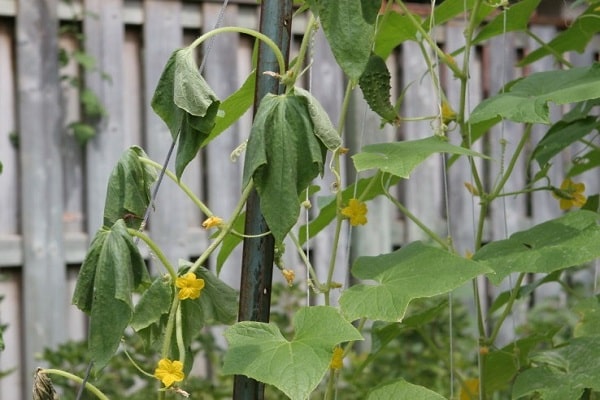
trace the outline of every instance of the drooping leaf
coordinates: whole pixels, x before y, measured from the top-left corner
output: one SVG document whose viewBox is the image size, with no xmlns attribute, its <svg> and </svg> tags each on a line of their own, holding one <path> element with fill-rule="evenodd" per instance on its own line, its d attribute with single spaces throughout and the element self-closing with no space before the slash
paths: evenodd
<svg viewBox="0 0 600 400">
<path fill-rule="evenodd" d="M 585 388 L 600 390 L 600 336 L 587 336 L 569 340 L 565 346 L 540 353 L 533 358 L 539 366 L 528 369 L 518 375 L 513 385 L 512 398 L 517 399 L 527 395 L 532 395 L 536 393 L 544 400 L 579 400 Z"/>
<path fill-rule="evenodd" d="M 427 138 L 415 140 L 389 143 L 381 143 L 370 145 L 363 147 L 362 151 L 351 157 L 354 161 L 355 167 L 359 172 L 375 168 L 380 170 L 402 178 L 408 178 L 413 169 L 419 164 L 435 153 L 445 153 L 465 155 L 487 158 L 486 156 L 471 150 L 451 144 L 444 139 L 438 136 L 432 136 Z"/>
<path fill-rule="evenodd" d="M 302 307 L 294 316 L 293 323 L 295 333 L 292 340 L 286 340 L 275 324 L 245 321 L 236 324 L 226 330 L 225 335 L 229 345 L 224 361 L 223 374 L 241 374 L 276 387 L 293 400 L 305 400 L 322 379 L 329 367 L 334 347 L 342 342 L 363 339 L 357 329 L 342 317 L 336 309 L 327 306 Z"/>
<path fill-rule="evenodd" d="M 529 54 L 520 61 L 518 65 L 523 66 L 530 64 L 546 56 L 552 55 L 554 52 L 561 54 L 570 51 L 575 51 L 582 53 L 595 34 L 600 31 L 600 24 L 598 24 L 598 18 L 600 18 L 600 11 L 596 4 L 591 4 L 589 8 L 581 14 L 571 23 L 567 29 L 557 34 L 546 46 L 542 46 Z"/>
<path fill-rule="evenodd" d="M 359 85 L 363 93 L 365 100 L 371 109 L 382 118 L 382 123 L 398 123 L 399 119 L 398 115 L 390 100 L 391 84 L 391 76 L 383 59 L 377 55 L 372 54 L 368 62 L 365 70 L 359 79 Z"/>
<path fill-rule="evenodd" d="M 338 0 L 312 0 L 311 9 L 319 16 L 323 30 L 337 62 L 352 81 L 356 82 L 364 71 L 370 55 L 374 37 L 374 27 L 367 22 L 363 16 L 363 8 L 360 0 L 346 0 L 342 2 Z"/>
<path fill-rule="evenodd" d="M 340 147 L 342 143 L 342 141 L 339 134 L 333 125 L 327 113 L 317 99 L 309 92 L 301 88 L 297 87 L 293 89 L 297 95 L 305 98 L 307 102 L 309 113 L 314 129 L 314 133 L 328 150 L 334 151 Z"/>
<path fill-rule="evenodd" d="M 540 2 L 540 0 L 523 0 L 510 6 L 503 12 L 499 14 L 491 21 L 482 28 L 473 40 L 474 44 L 484 41 L 493 37 L 498 36 L 506 32 L 519 31 L 525 31 L 528 27 L 531 16 L 536 9 Z"/>
<path fill-rule="evenodd" d="M 355 185 L 354 183 L 345 188 L 342 193 L 342 202 L 345 204 L 356 195 L 360 197 L 363 201 L 368 201 L 384 193 L 381 182 L 390 186 L 396 184 L 399 179 L 395 177 L 387 179 L 383 178 L 384 173 L 378 172 L 370 178 L 362 178 Z M 308 229 L 310 238 L 315 236 L 327 226 L 336 216 L 336 201 L 335 196 L 322 197 L 319 207 L 319 213 L 317 217 L 310 221 L 308 225 L 302 225 L 299 230 L 298 237 L 301 244 L 304 244 L 307 238 L 306 231 Z"/>
<path fill-rule="evenodd" d="M 375 281 L 358 284 L 344 291 L 340 298 L 340 304 L 343 314 L 349 319 L 366 318 L 385 321 L 401 321 L 411 300 L 433 296 L 449 292 L 478 275 L 492 271 L 485 266 L 420 242 L 415 242 L 395 252 L 371 257 L 358 257 L 352 268 L 352 274 L 356 279 Z"/>
<path fill-rule="evenodd" d="M 367 400 L 387 400 L 391 399 L 400 400 L 413 400 L 417 399 L 422 400 L 446 400 L 443 396 L 424 387 L 409 383 L 404 380 L 398 380 L 398 381 L 380 386 L 370 391 L 367 397 Z"/>
<path fill-rule="evenodd" d="M 507 87 L 505 92 L 496 95 L 485 100 L 475 107 L 470 117 L 470 123 L 474 124 L 490 119 L 500 117 L 517 122 L 528 123 L 539 123 L 550 124 L 550 120 L 548 103 L 565 104 L 600 98 L 600 64 L 596 63 L 591 66 L 574 68 L 567 70 L 558 70 L 535 73 L 513 82 Z"/>
<path fill-rule="evenodd" d="M 107 227 L 111 227 L 118 219 L 123 219 L 128 228 L 139 229 L 144 214 L 149 204 L 151 196 L 150 188 L 157 178 L 156 170 L 150 166 L 141 162 L 138 157 L 148 157 L 140 147 L 133 146 L 125 151 L 112 171 L 108 181 L 103 224 Z"/>
<path fill-rule="evenodd" d="M 174 140 L 179 136 L 175 165 L 177 178 L 180 178 L 186 166 L 196 155 L 201 146 L 205 142 L 214 126 L 220 102 L 210 87 L 199 73 L 194 57 L 194 52 L 192 48 L 184 48 L 175 51 L 170 57 L 160 78 L 151 103 L 153 109 L 163 120 L 169 128 Z"/>
<path fill-rule="evenodd" d="M 203 141 L 202 146 L 206 145 L 237 121 L 252 105 L 254 101 L 254 91 L 256 78 L 255 71 L 252 71 L 240 88 L 224 100 L 220 105 L 215 125 L 211 132 Z"/>
<path fill-rule="evenodd" d="M 381 23 L 378 29 L 375 37 L 374 52 L 385 61 L 395 48 L 405 41 L 410 40 L 416 40 L 416 35 L 417 29 L 410 21 L 408 16 L 399 14 L 395 11 L 390 11 L 381 17 Z"/>
<path fill-rule="evenodd" d="M 124 331 L 130 321 L 133 311 L 132 294 L 134 290 L 142 284 L 148 284 L 150 281 L 144 261 L 132 239 L 123 220 L 119 220 L 110 228 L 103 228 L 98 231 L 91 244 L 80 271 L 72 301 L 80 309 L 90 315 L 89 342 L 89 349 L 97 370 L 102 369 L 110 359 L 117 349 Z"/>
<path fill-rule="evenodd" d="M 595 117 L 588 117 L 569 122 L 559 121 L 552 126 L 543 138 L 537 145 L 533 152 L 532 157 L 542 167 L 563 150 L 575 142 L 581 139 L 600 126 L 600 125 Z"/>
<path fill-rule="evenodd" d="M 568 213 L 558 218 L 537 225 L 527 230 L 515 233 L 507 239 L 493 242 L 483 247 L 474 255 L 473 259 L 491 268 L 495 273 L 488 277 L 495 284 L 499 284 L 505 277 L 514 272 L 547 273 L 588 262 L 600 256 L 600 227 L 597 222 L 599 215 L 594 212 L 583 210 Z"/>
<path fill-rule="evenodd" d="M 257 111 L 247 147 L 243 177 L 244 187 L 252 178 L 260 197 L 261 210 L 276 241 L 281 242 L 296 222 L 300 211 L 299 193 L 318 175 L 322 173 L 326 149 L 315 135 L 306 99 L 292 94 L 275 96 L 270 94 L 263 98 Z"/>
<path fill-rule="evenodd" d="M 145 343 L 146 347 L 150 347 L 157 340 L 162 337 L 163 330 L 166 324 L 166 317 L 170 309 L 173 298 L 173 285 L 168 277 L 159 276 L 154 280 L 152 284 L 142 295 L 135 307 L 132 319 L 129 325 L 141 336 Z"/>
</svg>

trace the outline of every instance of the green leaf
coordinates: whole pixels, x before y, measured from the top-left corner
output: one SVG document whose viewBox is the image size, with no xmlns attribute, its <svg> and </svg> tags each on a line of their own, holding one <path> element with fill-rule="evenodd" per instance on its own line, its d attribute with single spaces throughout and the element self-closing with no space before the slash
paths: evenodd
<svg viewBox="0 0 600 400">
<path fill-rule="evenodd" d="M 374 53 L 386 60 L 395 48 L 405 41 L 410 40 L 416 40 L 417 29 L 411 22 L 410 18 L 406 15 L 402 15 L 394 11 L 390 11 L 381 17 L 380 16 L 381 23 L 375 36 Z M 447 1 L 441 4 L 445 4 Z"/>
<path fill-rule="evenodd" d="M 326 149 L 313 133 L 313 128 L 306 98 L 290 94 L 276 96 L 268 93 L 262 100 L 257 111 L 248 142 L 244 167 L 243 180 L 245 187 L 252 178 L 260 197 L 261 210 L 276 241 L 281 242 L 296 222 L 300 211 L 299 193 L 318 175 L 322 173 Z"/>
<path fill-rule="evenodd" d="M 512 398 L 515 399 L 536 393 L 544 400 L 579 400 L 585 388 L 589 388 L 593 390 L 600 390 L 600 336 L 573 338 L 563 347 L 541 353 L 539 358 L 534 358 L 539 366 L 540 361 L 552 361 L 540 366 L 526 370 L 518 375 L 513 386 Z"/>
<path fill-rule="evenodd" d="M 87 53 L 82 51 L 74 51 L 72 54 L 73 59 L 79 64 L 86 70 L 91 71 L 95 69 L 96 67 L 96 61 L 94 57 Z"/>
<path fill-rule="evenodd" d="M 499 13 L 496 17 L 482 28 L 474 39 L 473 44 L 479 43 L 495 36 L 514 31 L 525 31 L 528 27 L 531 16 L 536 9 L 540 2 L 540 0 L 522 0 L 517 3 L 512 5 L 506 9 L 503 13 Z"/>
<path fill-rule="evenodd" d="M 72 132 L 73 135 L 79 144 L 83 146 L 92 138 L 96 135 L 96 129 L 91 125 L 87 123 L 83 122 L 73 122 L 68 125 L 68 127 Z"/>
<path fill-rule="evenodd" d="M 341 146 L 342 142 L 340 135 L 334 127 L 327 113 L 323 108 L 319 101 L 309 92 L 299 87 L 295 87 L 294 91 L 297 95 L 306 99 L 310 116 L 314 129 L 314 133 L 326 148 L 332 151 L 336 150 Z"/>
<path fill-rule="evenodd" d="M 3 170 L 3 164 L 0 160 L 0 174 L 2 174 Z"/>
<path fill-rule="evenodd" d="M 362 178 L 355 185 L 354 183 L 345 188 L 342 193 L 342 203 L 346 204 L 352 198 L 356 195 L 360 197 L 365 202 L 385 193 L 380 182 L 386 183 L 388 187 L 397 183 L 399 178 L 393 177 L 384 180 L 385 173 L 378 172 L 370 178 Z M 321 197 L 322 201 L 319 207 L 319 213 L 317 217 L 310 221 L 308 225 L 302 225 L 299 230 L 298 238 L 302 245 L 307 241 L 306 232 L 308 227 L 310 239 L 315 236 L 327 226 L 336 216 L 336 200 L 335 196 Z"/>
<path fill-rule="evenodd" d="M 600 213 L 600 194 L 594 194 L 596 195 L 588 196 L 588 197 L 586 202 L 582 208 L 582 210 L 588 210 Z"/>
<path fill-rule="evenodd" d="M 371 319 L 387 321 L 401 321 L 411 300 L 419 298 L 430 297 L 448 292 L 458 287 L 467 281 L 481 274 L 491 272 L 488 267 L 419 242 L 415 242 L 395 252 L 371 257 L 358 257 L 352 268 L 352 274 L 356 279 L 376 281 L 372 283 L 362 283 L 345 290 L 340 297 L 340 304 L 343 314 L 350 320 L 365 317 Z"/>
<path fill-rule="evenodd" d="M 566 177 L 573 177 L 581 174 L 597 167 L 600 166 L 600 149 L 594 149 L 581 156 L 577 156 L 572 160 L 574 165 L 568 170 Z"/>
<path fill-rule="evenodd" d="M 570 24 L 568 28 L 557 35 L 545 46 L 542 46 L 529 54 L 520 61 L 518 65 L 523 66 L 530 64 L 546 56 L 556 53 L 561 54 L 570 51 L 575 51 L 582 53 L 595 34 L 600 31 L 600 24 L 598 24 L 598 18 L 600 18 L 600 11 L 596 4 L 591 4 L 589 8 Z"/>
<path fill-rule="evenodd" d="M 435 153 L 447 153 L 474 156 L 489 158 L 479 153 L 462 147 L 450 144 L 444 139 L 438 136 L 432 136 L 427 138 L 409 141 L 386 143 L 381 143 L 370 145 L 363 147 L 362 152 L 352 156 L 356 168 L 358 172 L 376 168 L 380 170 L 402 178 L 408 178 L 413 169 L 419 164 Z"/>
<path fill-rule="evenodd" d="M 240 88 L 224 100 L 220 105 L 215 125 L 211 132 L 203 141 L 202 146 L 206 145 L 211 141 L 236 122 L 252 105 L 254 101 L 254 92 L 256 77 L 256 72 L 253 70 Z"/>
<path fill-rule="evenodd" d="M 433 16 L 426 19 L 422 22 L 422 27 L 429 31 L 431 23 L 437 26 L 439 26 L 463 14 L 468 11 L 472 10 L 476 0 L 447 0 L 436 5 Z M 477 25 L 493 11 L 497 8 L 484 3 L 480 4 L 478 14 L 476 19 Z"/>
<path fill-rule="evenodd" d="M 520 287 L 517 294 L 516 299 L 517 300 L 525 298 L 531 294 L 536 289 L 540 286 L 546 283 L 553 282 L 558 282 L 562 273 L 563 272 L 559 270 L 545 276 L 545 277 L 534 282 Z M 513 289 L 510 289 L 501 293 L 497 296 L 488 310 L 488 313 L 491 314 L 495 312 L 508 302 L 513 293 Z"/>
<path fill-rule="evenodd" d="M 378 0 L 361 0 L 362 14 L 363 17 L 366 22 L 371 25 L 374 25 L 377 19 L 378 14 L 381 7 L 381 2 Z"/>
<path fill-rule="evenodd" d="M 387 400 L 391 399 L 398 400 L 413 400 L 417 399 L 422 400 L 446 400 L 443 396 L 424 387 L 412 384 L 402 380 L 397 381 L 380 386 L 370 391 L 366 400 Z"/>
<path fill-rule="evenodd" d="M 346 0 L 342 2 L 338 0 L 313 0 L 313 12 L 319 16 L 323 30 L 337 62 L 352 81 L 356 82 L 364 71 L 370 55 L 374 37 L 374 27 L 367 22 L 363 16 L 363 9 L 361 0 Z"/>
<path fill-rule="evenodd" d="M 85 116 L 91 118 L 97 118 L 108 115 L 100 100 L 96 94 L 90 89 L 86 88 L 82 90 L 80 97 L 81 104 L 82 104 Z"/>
<path fill-rule="evenodd" d="M 541 168 L 555 156 L 559 154 L 566 148 L 584 137 L 594 130 L 600 125 L 595 117 L 587 117 L 582 119 L 578 119 L 570 122 L 559 121 L 552 126 L 533 151 L 532 158 L 536 160 Z"/>
<path fill-rule="evenodd" d="M 173 285 L 168 277 L 160 276 L 154 280 L 152 284 L 142 295 L 134 310 L 130 325 L 143 339 L 147 347 L 150 347 L 158 338 L 162 337 L 162 331 L 166 323 L 166 316 L 168 315 L 173 299 Z"/>
<path fill-rule="evenodd" d="M 113 225 L 118 219 L 123 219 L 128 227 L 134 229 L 139 229 L 144 214 L 149 204 L 151 196 L 151 187 L 157 177 L 156 171 L 150 166 L 141 162 L 139 157 L 148 157 L 143 150 L 137 146 L 133 146 L 125 151 L 114 168 L 109 178 L 104 213 L 104 226 L 109 227 Z"/>
<path fill-rule="evenodd" d="M 527 230 L 515 233 L 507 239 L 493 242 L 483 247 L 474 255 L 473 259 L 491 268 L 495 273 L 488 277 L 494 284 L 498 284 L 509 274 L 517 272 L 540 273 L 550 273 L 557 270 L 578 265 L 592 260 L 600 256 L 600 227 L 597 222 L 598 214 L 590 211 L 581 210 L 568 213 L 556 219 L 539 224 Z"/>
<path fill-rule="evenodd" d="M 328 370 L 335 346 L 345 341 L 362 340 L 360 333 L 333 308 L 326 306 L 302 307 L 293 318 L 295 334 L 292 340 L 286 340 L 275 324 L 245 321 L 236 324 L 226 330 L 225 335 L 229 345 L 224 361 L 223 374 L 241 374 L 276 387 L 292 399 L 304 400 L 314 390 Z"/>
<path fill-rule="evenodd" d="M 574 308 L 574 310 L 579 316 L 579 322 L 575 325 L 573 333 L 574 337 L 592 336 L 596 336 L 600 335 L 600 305 L 598 297 L 589 297 L 591 298 L 584 299 L 578 302 Z"/>
<path fill-rule="evenodd" d="M 499 117 L 522 123 L 539 123 L 550 124 L 548 103 L 565 104 L 600 98 L 600 64 L 596 63 L 589 67 L 582 67 L 565 70 L 558 70 L 535 73 L 521 79 L 512 82 L 507 86 L 506 91 L 489 98 L 480 103 L 473 111 L 470 118 L 470 123 L 472 124 Z"/>
<path fill-rule="evenodd" d="M 400 121 L 398 115 L 390 100 L 391 83 L 391 76 L 385 63 L 384 59 L 372 53 L 366 68 L 359 80 L 359 85 L 363 93 L 365 100 L 373 111 L 379 115 L 385 123 L 397 124 Z"/>
<path fill-rule="evenodd" d="M 174 140 L 179 136 L 179 140 L 176 158 L 176 176 L 180 178 L 186 166 L 196 155 L 201 146 L 207 139 L 214 126 L 220 103 L 213 91 L 199 73 L 194 57 L 194 52 L 192 48 L 184 48 L 175 51 L 170 57 L 160 78 L 151 103 L 153 109 L 167 125 Z"/>
<path fill-rule="evenodd" d="M 132 239 L 123 220 L 118 220 L 110 229 L 104 228 L 98 231 L 91 244 L 80 271 L 73 297 L 73 303 L 83 311 L 90 315 L 89 342 L 89 349 L 96 368 L 100 370 L 105 366 L 117 349 L 124 331 L 129 323 L 133 313 L 132 294 L 137 287 L 150 281 L 144 261 Z"/>
</svg>

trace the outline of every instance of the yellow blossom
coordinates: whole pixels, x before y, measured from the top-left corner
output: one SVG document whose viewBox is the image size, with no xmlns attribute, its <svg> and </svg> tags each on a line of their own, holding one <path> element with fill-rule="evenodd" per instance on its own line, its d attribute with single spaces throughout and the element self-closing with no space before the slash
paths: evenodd
<svg viewBox="0 0 600 400">
<path fill-rule="evenodd" d="M 191 299 L 195 299 L 199 297 L 202 289 L 204 288 L 205 284 L 204 280 L 196 278 L 196 276 L 193 272 L 189 272 L 184 275 L 177 278 L 175 283 L 177 288 L 179 288 L 178 297 L 180 300 Z"/>
<path fill-rule="evenodd" d="M 330 364 L 330 368 L 334 370 L 339 370 L 342 368 L 343 364 L 343 355 L 344 351 L 341 347 L 337 346 L 338 347 L 335 347 L 333 351 L 333 355 Z"/>
<path fill-rule="evenodd" d="M 287 269 L 283 269 L 282 272 L 283 275 L 289 286 L 292 286 L 295 276 L 295 272 L 292 270 Z"/>
<path fill-rule="evenodd" d="M 567 210 L 573 207 L 581 207 L 585 204 L 587 200 L 584 194 L 585 188 L 585 183 L 574 183 L 571 179 L 567 178 L 562 183 L 559 189 L 553 189 L 553 196 L 558 199 L 561 210 Z"/>
<path fill-rule="evenodd" d="M 350 200 L 348 206 L 342 209 L 341 212 L 342 215 L 350 219 L 350 223 L 352 226 L 363 225 L 367 223 L 366 215 L 368 210 L 366 204 L 354 198 Z"/>
<path fill-rule="evenodd" d="M 462 386 L 461 386 L 459 398 L 461 400 L 472 400 L 479 399 L 479 379 L 475 378 L 471 378 L 473 379 L 468 379 L 464 381 Z"/>
<path fill-rule="evenodd" d="M 158 367 L 155 369 L 154 376 L 162 382 L 166 387 L 170 387 L 173 383 L 182 381 L 184 378 L 183 367 L 183 363 L 177 360 L 173 361 L 166 359 L 161 359 L 158 363 Z"/>
<path fill-rule="evenodd" d="M 216 216 L 211 216 L 202 223 L 202 227 L 205 229 L 209 229 L 214 227 L 218 227 L 222 225 L 224 221 L 220 218 Z"/>
<path fill-rule="evenodd" d="M 468 182 L 464 182 L 464 185 L 467 190 L 474 196 L 478 196 L 480 195 L 479 192 L 475 186 Z"/>
<path fill-rule="evenodd" d="M 465 257 L 466 259 L 470 260 L 472 259 L 474 254 L 471 251 L 467 250 L 465 252 Z"/>
<path fill-rule="evenodd" d="M 442 122 L 447 125 L 451 122 L 456 120 L 456 114 L 449 103 L 445 100 L 443 100 L 442 103 L 441 108 Z"/>
</svg>

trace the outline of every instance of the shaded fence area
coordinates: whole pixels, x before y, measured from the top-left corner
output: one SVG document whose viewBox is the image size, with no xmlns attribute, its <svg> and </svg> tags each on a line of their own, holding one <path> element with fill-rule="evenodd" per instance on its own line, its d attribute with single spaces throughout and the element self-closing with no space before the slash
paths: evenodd
<svg viewBox="0 0 600 400">
<path fill-rule="evenodd" d="M 0 159 L 4 167 L 0 182 L 0 323 L 8 325 L 4 334 L 6 348 L 0 355 L 0 371 L 14 370 L 0 381 L 0 399 L 28 399 L 32 375 L 39 362 L 35 357 L 45 348 L 72 339 L 86 338 L 86 316 L 69 304 L 74 285 L 88 242 L 101 225 L 108 176 L 124 149 L 134 144 L 142 146 L 152 159 L 162 163 L 172 140 L 167 128 L 149 107 L 155 86 L 170 53 L 213 27 L 221 6 L 220 2 L 159 0 L 137 1 L 109 0 L 84 0 L 69 5 L 55 0 L 0 0 Z M 462 252 L 472 247 L 477 202 L 463 186 L 471 179 L 467 164 L 459 161 L 444 174 L 442 157 L 432 157 L 399 186 L 397 196 L 410 211 L 444 235 L 452 235 L 455 246 Z M 203 150 L 188 168 L 182 179 L 217 215 L 228 216 L 239 198 L 242 162 L 231 162 L 229 154 L 247 138 L 252 120 L 247 115 Z M 149 232 L 170 260 L 195 258 L 207 247 L 210 235 L 201 228 L 204 215 L 170 182 L 164 182 L 150 219 Z M 505 82 L 519 75 L 553 68 L 553 61 L 545 58 L 524 71 L 513 67 L 518 58 L 539 45 L 519 34 L 507 34 L 480 47 L 472 58 L 470 101 L 472 107 L 488 94 L 496 93 Z M 358 255 L 377 254 L 424 237 L 417 227 L 407 221 L 383 198 L 369 203 L 369 224 L 345 234 L 336 281 L 346 282 L 348 260 Z M 409 84 L 402 111 L 405 116 L 435 115 L 439 108 L 417 44 L 410 42 L 399 47 L 388 61 L 396 94 Z M 253 40 L 243 35 L 229 34 L 215 37 L 203 75 L 222 100 L 238 88 L 251 71 Z M 493 240 L 561 214 L 557 203 L 546 191 L 509 198 L 490 209 L 488 238 Z M 428 122 L 408 123 L 397 128 L 379 128 L 380 120 L 369 111 L 357 90 L 349 107 L 345 145 L 354 152 L 367 143 L 428 137 L 434 132 Z M 336 122 L 346 85 L 321 33 L 313 45 L 311 77 L 304 81 Z M 504 154 L 511 154 L 521 133 L 518 125 L 498 125 L 483 144 L 495 159 L 484 169 L 491 180 L 502 168 Z M 255 1 L 232 1 L 226 11 L 223 24 L 255 28 L 259 25 Z M 309 242 L 312 261 L 320 273 L 325 273 L 334 233 L 326 230 Z M 463 46 L 463 25 L 455 21 L 439 31 L 439 41 L 449 53 Z M 96 127 L 96 135 L 83 145 L 73 136 L 72 123 L 84 120 Z M 518 161 L 513 179 L 507 186 L 508 191 L 522 189 L 528 174 L 527 154 Z M 223 270 L 223 278 L 234 287 L 239 286 L 239 252 L 234 254 Z M 105 110 L 100 117 L 90 121 L 84 106 L 87 90 L 93 92 Z M 442 71 L 442 82 L 451 103 L 458 104 L 458 84 L 447 71 Z M 590 52 L 569 55 L 574 65 L 592 64 L 600 47 L 597 41 Z M 552 166 L 552 183 L 559 186 L 566 166 L 577 149 Z M 558 29 L 552 25 L 532 26 L 538 36 L 548 41 Z M 75 22 L 82 28 L 83 40 L 66 30 L 58 36 L 58 27 Z M 596 174 L 582 177 L 592 194 L 598 192 L 600 180 Z M 285 261 L 302 276 L 300 262 L 290 250 Z M 295 50 L 304 29 L 302 18 L 294 21 Z M 331 176 L 322 179 L 320 195 L 331 195 Z M 72 55 L 62 67 L 56 56 L 60 50 Z M 160 272 L 147 249 L 143 249 L 154 272 Z M 535 127 L 534 139 L 538 141 L 547 128 Z M 72 77 L 83 81 L 85 86 L 71 85 Z M 554 109 L 557 119 L 563 110 Z"/>
</svg>

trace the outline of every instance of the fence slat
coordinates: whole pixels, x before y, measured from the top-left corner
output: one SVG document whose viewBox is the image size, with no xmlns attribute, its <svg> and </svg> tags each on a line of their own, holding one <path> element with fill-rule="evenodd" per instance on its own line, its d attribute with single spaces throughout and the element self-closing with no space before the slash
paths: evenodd
<svg viewBox="0 0 600 400">
<path fill-rule="evenodd" d="M 171 53 L 181 46 L 183 39 L 182 29 L 180 25 L 181 13 L 181 3 L 172 1 L 154 1 L 145 2 L 144 9 L 145 13 L 144 36 L 144 70 L 145 110 L 146 148 L 149 156 L 160 163 L 164 162 L 167 152 L 172 142 L 172 138 L 166 125 L 153 111 L 150 105 L 153 94 L 162 71 Z M 178 258 L 186 258 L 186 230 L 181 228 L 186 226 L 185 204 L 188 199 L 173 181 L 165 177 L 161 185 L 156 201 L 154 210 L 150 216 L 149 225 L 152 238 L 161 248 L 169 260 L 176 265 Z M 174 153 L 169 164 L 169 168 L 174 171 Z"/>
<path fill-rule="evenodd" d="M 22 175 L 21 198 L 23 210 L 22 217 L 23 249 L 24 259 L 22 300 L 24 304 L 23 322 L 24 338 L 23 382 L 26 388 L 31 388 L 32 376 L 36 366 L 35 355 L 46 346 L 53 346 L 65 340 L 66 276 L 64 261 L 62 218 L 62 156 L 60 151 L 62 134 L 58 64 L 58 21 L 56 13 L 57 0 L 40 1 L 23 0 L 18 8 L 17 21 L 17 64 L 19 103 L 18 114 L 20 145 L 20 164 Z"/>
</svg>

